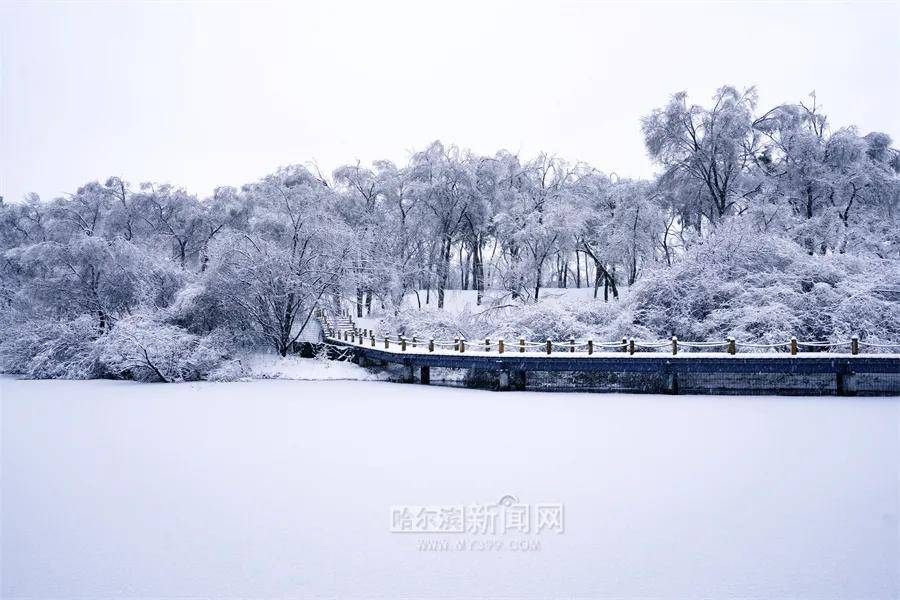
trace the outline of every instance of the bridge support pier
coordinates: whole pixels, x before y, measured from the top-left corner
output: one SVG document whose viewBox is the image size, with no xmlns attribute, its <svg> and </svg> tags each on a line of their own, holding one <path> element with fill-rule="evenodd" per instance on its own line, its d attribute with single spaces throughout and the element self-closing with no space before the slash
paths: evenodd
<svg viewBox="0 0 900 600">
<path fill-rule="evenodd" d="M 669 373 L 667 376 L 667 393 L 676 395 L 679 393 L 678 374 L 676 373 Z"/>
<path fill-rule="evenodd" d="M 499 378 L 498 389 L 501 391 L 506 391 L 510 390 L 510 376 L 509 371 L 503 370 L 499 372 Z"/>
<path fill-rule="evenodd" d="M 420 383 L 427 385 L 430 384 L 430 366 L 422 366 L 420 369 Z"/>
<path fill-rule="evenodd" d="M 856 378 L 855 374 L 852 370 L 848 369 L 845 371 L 840 369 L 836 374 L 836 394 L 840 396 L 855 396 L 857 392 L 856 383 Z"/>
<path fill-rule="evenodd" d="M 852 371 L 850 371 L 844 375 L 844 394 L 850 396 L 857 396 L 856 374 Z"/>
<path fill-rule="evenodd" d="M 512 372 L 512 380 L 511 385 L 512 389 L 519 391 L 524 391 L 526 387 L 526 371 L 522 370 L 516 370 Z"/>
</svg>

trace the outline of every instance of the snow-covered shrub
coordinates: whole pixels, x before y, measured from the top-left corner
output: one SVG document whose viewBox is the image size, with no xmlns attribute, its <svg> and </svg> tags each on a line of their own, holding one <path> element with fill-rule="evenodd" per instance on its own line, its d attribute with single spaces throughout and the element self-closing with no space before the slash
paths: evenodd
<svg viewBox="0 0 900 600">
<path fill-rule="evenodd" d="M 231 304 L 225 301 L 222 295 L 210 284 L 209 279 L 205 278 L 187 285 L 176 294 L 170 306 L 160 312 L 157 319 L 182 327 L 195 335 L 207 335 L 212 333 L 227 338 L 227 345 L 234 349 L 240 348 L 249 349 L 267 343 L 253 323 Z"/>
<path fill-rule="evenodd" d="M 121 320 L 103 340 L 100 359 L 108 373 L 117 377 L 148 381 L 172 382 L 205 379 L 220 368 L 227 357 L 227 352 L 217 336 L 196 336 L 177 326 L 163 324 L 149 319 L 137 317 Z"/>
<path fill-rule="evenodd" d="M 83 316 L 70 320 L 28 320 L 5 325 L 0 340 L 0 371 L 18 374 L 33 378 L 86 379 L 97 377 L 102 373 L 97 358 L 97 350 L 94 340 L 98 335 L 97 321 L 87 316 Z"/>
<path fill-rule="evenodd" d="M 793 332 L 802 331 L 802 318 L 793 308 L 781 302 L 775 301 L 765 304 L 756 304 L 754 311 L 738 305 L 716 310 L 705 324 L 706 337 L 694 337 L 690 339 L 704 341 L 721 340 L 730 336 L 737 340 L 760 344 L 780 344 L 788 342 Z M 757 349 L 764 352 L 764 347 Z"/>
<path fill-rule="evenodd" d="M 204 379 L 211 381 L 226 382 L 229 381 L 237 381 L 251 376 L 252 374 L 246 365 L 241 360 L 232 358 L 224 360 L 216 367 L 210 370 Z"/>
<path fill-rule="evenodd" d="M 484 330 L 484 324 L 478 321 L 468 309 L 456 314 L 442 310 L 429 308 L 422 310 L 405 310 L 395 316 L 382 319 L 381 324 L 381 331 L 410 337 L 418 336 L 440 340 L 459 338 L 474 339 L 481 336 Z"/>
<path fill-rule="evenodd" d="M 896 339 L 900 334 L 900 304 L 897 297 L 878 293 L 877 289 L 900 290 L 891 262 L 838 254 L 810 256 L 799 244 L 781 238 L 744 233 L 739 219 L 734 219 L 686 253 L 682 261 L 670 268 L 660 268 L 636 285 L 627 303 L 634 325 L 643 327 L 657 337 L 676 335 L 682 340 L 720 340 L 732 335 L 740 341 L 764 343 L 784 342 L 795 336 L 802 341 L 844 341 L 851 335 L 879 335 L 883 339 Z"/>
<path fill-rule="evenodd" d="M 451 340 L 458 337 L 473 340 L 485 338 L 515 340 L 521 337 L 531 341 L 537 341 L 549 338 L 553 340 L 581 339 L 589 337 L 599 340 L 612 331 L 617 331 L 625 327 L 619 324 L 623 305 L 617 302 L 604 302 L 598 299 L 579 300 L 565 299 L 554 299 L 520 305 L 506 304 L 484 307 L 476 312 L 465 308 L 458 313 L 438 310 L 405 310 L 394 318 L 382 320 L 382 331 L 389 331 L 410 337 L 414 335 L 424 338 L 432 337 L 438 340 Z"/>
<path fill-rule="evenodd" d="M 891 287 L 877 284 L 864 291 L 859 291 L 843 299 L 831 312 L 836 337 L 845 339 L 857 334 L 861 340 L 876 343 L 895 343 L 900 337 L 900 290 L 900 285 L 895 284 Z"/>
<path fill-rule="evenodd" d="M 507 318 L 500 318 L 494 325 L 493 337 L 501 337 L 512 338 L 523 337 L 529 340 L 542 340 L 547 339 L 562 340 L 574 337 L 581 338 L 587 333 L 588 327 L 586 323 L 579 321 L 572 307 L 568 304 L 560 302 L 550 302 L 543 304 L 539 303 L 526 305 L 509 314 Z"/>
</svg>

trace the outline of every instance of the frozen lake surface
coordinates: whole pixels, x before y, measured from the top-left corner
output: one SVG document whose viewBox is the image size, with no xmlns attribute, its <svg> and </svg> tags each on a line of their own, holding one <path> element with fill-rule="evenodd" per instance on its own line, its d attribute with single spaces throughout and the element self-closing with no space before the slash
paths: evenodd
<svg viewBox="0 0 900 600">
<path fill-rule="evenodd" d="M 3 598 L 238 598 L 749 598 L 896 598 L 900 593 L 900 531 L 898 525 L 900 446 L 900 398 L 688 397 L 487 392 L 372 382 L 259 381 L 250 383 L 153 385 L 118 382 L 19 381 L 0 378 L 2 410 L 2 594 Z M 565 532 L 391 533 L 391 507 L 492 504 L 509 494 L 520 504 L 563 503 Z"/>
</svg>

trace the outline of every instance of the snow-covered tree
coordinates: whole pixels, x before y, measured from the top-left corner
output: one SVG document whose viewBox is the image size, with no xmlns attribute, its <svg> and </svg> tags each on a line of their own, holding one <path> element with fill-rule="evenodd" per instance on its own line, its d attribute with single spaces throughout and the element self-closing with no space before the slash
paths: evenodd
<svg viewBox="0 0 900 600">
<path fill-rule="evenodd" d="M 246 188 L 247 201 L 254 207 L 247 232 L 234 231 L 218 237 L 210 246 L 209 264 L 203 282 L 222 303 L 233 308 L 257 328 L 260 336 L 282 355 L 288 353 L 309 321 L 316 306 L 338 292 L 352 251 L 353 231 L 335 216 L 333 192 L 303 167 L 296 166 L 283 169 Z"/>
<path fill-rule="evenodd" d="M 720 339 L 726 335 L 777 341 L 789 334 L 829 340 L 856 334 L 880 340 L 900 337 L 900 280 L 900 156 L 888 134 L 833 127 L 815 98 L 757 113 L 755 89 L 719 88 L 708 107 L 690 103 L 682 92 L 642 121 L 645 145 L 663 171 L 650 180 L 619 179 L 590 166 L 542 153 L 528 160 L 506 150 L 483 156 L 435 141 L 403 163 L 350 163 L 335 170 L 331 182 L 317 171 L 295 164 L 239 188 L 221 187 L 204 199 L 172 184 L 148 182 L 133 185 L 118 176 L 85 184 L 70 194 L 48 200 L 30 194 L 20 202 L 0 202 L 0 368 L 36 377 L 131 377 L 163 381 L 236 375 L 228 352 L 267 346 L 282 355 L 290 352 L 317 308 L 355 305 L 357 318 L 383 308 L 397 328 L 421 334 L 476 336 L 520 335 L 667 336 Z M 456 316 L 444 310 L 445 289 L 474 289 L 477 305 L 493 290 L 487 309 Z M 593 286 L 595 298 L 620 302 L 557 303 L 542 289 Z M 411 294 L 417 311 L 404 310 Z"/>
<path fill-rule="evenodd" d="M 643 130 L 646 146 L 651 156 L 665 168 L 670 176 L 682 176 L 693 183 L 689 198 L 693 201 L 692 211 L 698 228 L 704 219 L 714 224 L 728 214 L 737 211 L 760 190 L 756 182 L 745 180 L 746 171 L 751 163 L 754 141 L 753 116 L 758 96 L 753 88 L 742 91 L 730 86 L 724 86 L 717 91 L 709 108 L 694 104 L 689 106 L 686 92 L 676 93 L 664 108 L 655 110 L 643 120 Z"/>
</svg>

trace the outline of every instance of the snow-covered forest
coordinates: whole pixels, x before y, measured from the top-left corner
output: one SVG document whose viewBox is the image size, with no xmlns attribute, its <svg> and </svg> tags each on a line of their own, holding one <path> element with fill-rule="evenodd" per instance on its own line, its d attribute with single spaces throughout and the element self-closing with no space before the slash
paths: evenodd
<svg viewBox="0 0 900 600">
<path fill-rule="evenodd" d="M 285 355 L 312 320 L 315 306 L 352 306 L 357 317 L 379 316 L 385 330 L 431 335 L 623 338 L 725 339 L 781 341 L 790 336 L 827 341 L 856 335 L 871 341 L 900 341 L 900 155 L 887 134 L 833 125 L 814 95 L 799 103 L 759 108 L 754 90 L 725 87 L 703 103 L 677 93 L 643 119 L 641 127 L 647 151 L 659 167 L 656 178 L 628 180 L 594 166 L 544 154 L 527 158 L 502 150 L 485 157 L 438 141 L 411 155 L 407 163 L 348 164 L 326 174 L 312 164 L 287 166 L 239 188 L 222 187 L 205 199 L 169 183 L 127 182 L 118 177 L 88 183 L 64 197 L 0 203 L 0 371 L 50 378 L 122 377 L 153 380 L 230 379 L 241 376 L 237 355 L 262 348 Z M 445 311 L 445 289 L 475 290 L 477 310 Z M 587 288 L 571 300 L 548 298 L 553 288 Z"/>
</svg>

